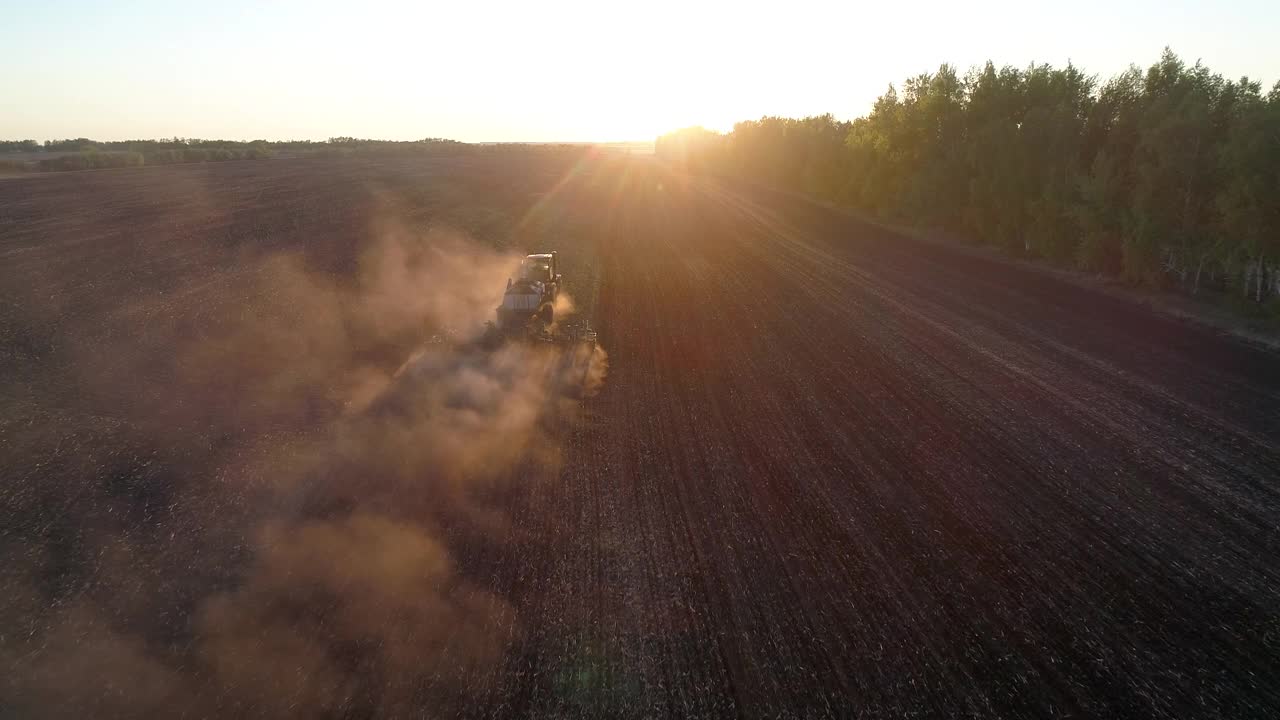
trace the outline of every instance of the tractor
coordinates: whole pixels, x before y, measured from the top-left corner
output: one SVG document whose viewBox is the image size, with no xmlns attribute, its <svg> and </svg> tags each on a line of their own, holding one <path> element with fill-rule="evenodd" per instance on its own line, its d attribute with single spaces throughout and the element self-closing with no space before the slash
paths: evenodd
<svg viewBox="0 0 1280 720">
<path fill-rule="evenodd" d="M 530 254 L 521 262 L 518 277 L 508 279 L 502 303 L 497 310 L 498 328 L 507 333 L 529 332 L 534 333 L 546 333 L 554 322 L 554 306 L 562 281 L 559 271 L 557 251 L 547 253 Z"/>
</svg>

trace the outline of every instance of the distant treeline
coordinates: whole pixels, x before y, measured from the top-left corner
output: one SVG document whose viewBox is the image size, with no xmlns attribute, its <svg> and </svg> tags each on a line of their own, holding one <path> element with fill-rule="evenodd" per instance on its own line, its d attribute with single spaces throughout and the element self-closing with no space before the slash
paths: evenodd
<svg viewBox="0 0 1280 720">
<path fill-rule="evenodd" d="M 1189 67 L 1169 50 L 1145 72 L 1135 66 L 1102 84 L 1071 64 L 1062 69 L 1036 63 L 1025 69 L 987 65 L 961 76 L 951 65 L 906 80 L 901 93 L 891 85 L 868 116 L 844 123 L 828 115 L 796 120 L 774 117 L 739 123 L 727 136 L 693 127 L 657 139 L 656 153 L 670 161 L 809 194 L 858 209 L 888 222 L 908 224 L 1148 285 L 1178 285 L 1193 293 L 1210 286 L 1262 303 L 1280 296 L 1280 82 L 1264 95 L 1260 83 L 1245 78 L 1230 82 L 1199 63 Z"/>
<path fill-rule="evenodd" d="M 178 138 L 158 140 L 97 141 L 83 138 L 37 142 L 33 140 L 0 141 L 0 170 L 37 171 L 55 171 L 129 167 L 148 165 L 263 159 L 278 155 L 334 156 L 376 153 L 451 152 L 468 146 L 457 141 L 435 138 L 404 142 L 335 137 L 325 141 L 275 141 L 257 140 L 248 142 Z"/>
</svg>

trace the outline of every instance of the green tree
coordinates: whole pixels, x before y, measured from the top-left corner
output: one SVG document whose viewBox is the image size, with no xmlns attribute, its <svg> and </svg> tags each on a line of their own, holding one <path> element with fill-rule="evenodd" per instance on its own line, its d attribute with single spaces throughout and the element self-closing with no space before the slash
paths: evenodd
<svg viewBox="0 0 1280 720">
<path fill-rule="evenodd" d="M 1226 258 L 1229 265 L 1237 267 L 1242 275 L 1241 288 L 1246 295 L 1251 291 L 1257 302 L 1263 301 L 1267 277 L 1268 260 L 1273 263 L 1280 258 L 1280 128 L 1280 83 L 1276 84 L 1265 99 L 1260 96 L 1260 85 L 1245 78 L 1239 84 L 1239 98 L 1229 119 L 1229 131 L 1218 156 L 1219 169 L 1227 179 L 1216 197 L 1216 205 L 1221 215 L 1221 236 L 1234 240 Z M 1273 273 L 1270 292 L 1277 292 Z"/>
</svg>

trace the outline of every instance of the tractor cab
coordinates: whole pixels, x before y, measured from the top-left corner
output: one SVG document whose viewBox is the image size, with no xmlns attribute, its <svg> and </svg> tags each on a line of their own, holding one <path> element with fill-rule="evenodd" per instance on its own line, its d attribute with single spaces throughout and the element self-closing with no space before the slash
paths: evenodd
<svg viewBox="0 0 1280 720">
<path fill-rule="evenodd" d="M 520 268 L 520 278 L 534 282 L 553 283 L 558 280 L 557 254 L 553 253 L 547 254 L 532 254 L 523 259 Z"/>
</svg>

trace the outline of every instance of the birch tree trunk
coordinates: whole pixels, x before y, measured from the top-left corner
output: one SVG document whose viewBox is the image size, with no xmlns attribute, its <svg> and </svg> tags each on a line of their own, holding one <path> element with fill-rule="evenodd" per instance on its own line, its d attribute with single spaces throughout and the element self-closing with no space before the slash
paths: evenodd
<svg viewBox="0 0 1280 720">
<path fill-rule="evenodd" d="M 1260 255 L 1257 262 L 1257 286 L 1255 298 L 1255 302 L 1262 303 L 1262 288 L 1265 275 L 1264 256 Z"/>
</svg>

